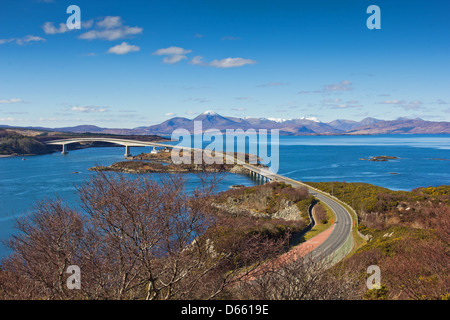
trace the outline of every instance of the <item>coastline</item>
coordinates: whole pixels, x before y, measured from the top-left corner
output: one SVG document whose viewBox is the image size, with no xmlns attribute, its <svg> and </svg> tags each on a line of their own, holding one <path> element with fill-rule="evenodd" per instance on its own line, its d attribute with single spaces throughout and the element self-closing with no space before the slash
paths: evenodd
<svg viewBox="0 0 450 320">
<path fill-rule="evenodd" d="M 0 158 L 4 158 L 19 157 L 27 157 L 41 155 L 49 154 L 51 153 L 46 153 L 44 154 L 20 154 L 4 155 L 0 155 Z"/>
<path fill-rule="evenodd" d="M 18 154 L 0 155 L 0 158 L 21 157 L 27 157 L 34 156 L 47 155 L 51 154 L 58 153 L 61 151 L 59 150 L 54 150 L 54 151 L 43 153 L 37 154 L 39 153 L 33 154 Z M 106 146 L 102 145 L 85 145 L 81 144 L 72 150 L 69 151 L 72 151 L 86 149 L 91 148 L 95 148 L 114 147 L 121 147 L 123 146 L 113 144 L 111 145 Z M 167 141 L 163 139 L 161 140 L 154 141 L 156 142 L 160 142 L 162 143 Z"/>
</svg>

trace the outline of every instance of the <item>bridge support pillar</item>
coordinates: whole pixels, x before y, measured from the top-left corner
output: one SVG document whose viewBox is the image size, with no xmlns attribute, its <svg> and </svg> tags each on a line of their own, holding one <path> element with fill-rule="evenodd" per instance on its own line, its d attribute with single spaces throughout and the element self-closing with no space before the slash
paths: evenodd
<svg viewBox="0 0 450 320">
<path fill-rule="evenodd" d="M 125 152 L 124 156 L 126 157 L 130 157 L 131 155 L 130 151 L 130 147 L 129 146 L 125 146 Z"/>
<path fill-rule="evenodd" d="M 62 155 L 67 154 L 68 154 L 67 147 L 67 145 L 65 144 L 62 145 L 62 150 L 61 154 L 64 154 Z"/>
</svg>

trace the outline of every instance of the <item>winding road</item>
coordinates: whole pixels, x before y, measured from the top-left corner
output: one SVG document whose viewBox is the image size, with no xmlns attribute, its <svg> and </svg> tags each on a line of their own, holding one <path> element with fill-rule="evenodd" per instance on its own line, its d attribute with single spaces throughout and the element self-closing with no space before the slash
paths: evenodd
<svg viewBox="0 0 450 320">
<path fill-rule="evenodd" d="M 263 171 L 269 171 L 255 166 L 244 163 L 239 163 L 248 169 L 262 171 L 261 174 L 269 176 L 271 180 L 285 183 L 295 187 L 307 187 L 310 195 L 329 206 L 335 215 L 334 228 L 331 234 L 326 240 L 310 253 L 311 258 L 333 258 L 334 262 L 336 262 L 344 258 L 348 252 L 344 251 L 339 253 L 339 257 L 333 256 L 336 251 L 345 245 L 348 241 L 352 241 L 350 246 L 347 251 L 351 250 L 353 246 L 353 239 L 348 239 L 352 237 L 352 230 L 353 220 L 351 214 L 337 199 L 308 185 L 303 183 L 278 174 L 268 173 Z"/>
</svg>

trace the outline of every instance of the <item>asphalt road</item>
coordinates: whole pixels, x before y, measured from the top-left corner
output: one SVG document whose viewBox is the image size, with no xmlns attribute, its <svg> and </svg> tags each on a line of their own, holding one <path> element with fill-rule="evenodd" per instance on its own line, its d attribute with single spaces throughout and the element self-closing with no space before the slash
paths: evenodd
<svg viewBox="0 0 450 320">
<path fill-rule="evenodd" d="M 314 259 L 318 258 L 323 259 L 333 256 L 331 255 L 344 244 L 352 231 L 352 225 L 353 221 L 350 213 L 337 201 L 330 196 L 328 196 L 315 190 L 311 187 L 298 181 L 276 174 L 271 173 L 267 170 L 246 164 L 242 166 L 255 170 L 256 167 L 263 175 L 269 176 L 272 179 L 286 183 L 296 187 L 307 187 L 309 191 L 309 194 L 329 206 L 335 216 L 334 229 L 328 238 L 320 245 L 309 254 Z"/>
</svg>

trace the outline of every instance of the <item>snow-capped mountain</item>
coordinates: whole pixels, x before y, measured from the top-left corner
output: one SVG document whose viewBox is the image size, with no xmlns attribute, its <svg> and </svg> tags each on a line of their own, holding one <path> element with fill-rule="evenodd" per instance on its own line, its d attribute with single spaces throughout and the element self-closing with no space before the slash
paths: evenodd
<svg viewBox="0 0 450 320">
<path fill-rule="evenodd" d="M 42 128 L 47 130 L 69 132 L 87 132 L 136 135 L 145 134 L 151 134 L 170 135 L 176 129 L 182 128 L 193 132 L 195 122 L 200 121 L 202 125 L 202 130 L 215 129 L 223 131 L 230 129 L 242 129 L 244 130 L 253 129 L 257 130 L 262 129 L 278 129 L 281 135 L 336 134 L 399 134 L 404 133 L 427 134 L 445 133 L 450 134 L 450 122 L 440 122 L 426 121 L 418 118 L 414 119 L 402 118 L 387 121 L 368 117 L 360 121 L 340 119 L 325 123 L 320 121 L 316 118 L 303 116 L 295 119 L 271 118 L 257 118 L 247 117 L 243 118 L 223 116 L 213 111 L 208 110 L 191 119 L 183 117 L 174 117 L 156 125 L 139 127 L 132 129 L 117 129 L 101 128 L 94 126 L 86 125 L 64 128 Z"/>
</svg>

